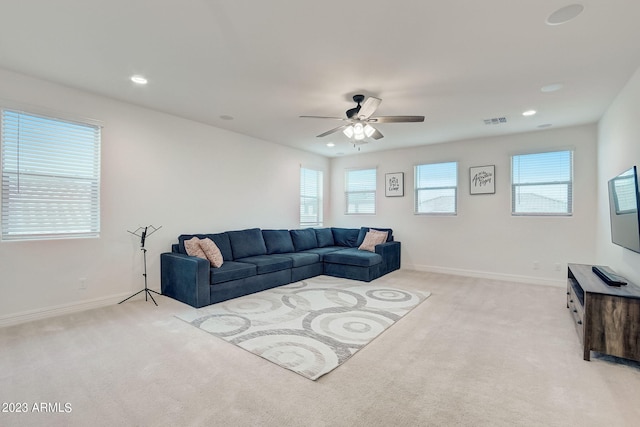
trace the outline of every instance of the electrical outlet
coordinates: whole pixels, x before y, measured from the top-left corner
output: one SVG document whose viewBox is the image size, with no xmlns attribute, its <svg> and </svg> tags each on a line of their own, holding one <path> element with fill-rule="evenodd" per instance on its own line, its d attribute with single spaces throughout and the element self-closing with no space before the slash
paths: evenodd
<svg viewBox="0 0 640 427">
<path fill-rule="evenodd" d="M 534 270 L 538 270 L 540 266 L 539 263 L 539 261 L 534 261 L 533 264 L 533 268 Z"/>
<path fill-rule="evenodd" d="M 86 289 L 87 286 L 86 281 L 88 279 L 84 278 L 79 278 L 79 289 L 83 290 Z"/>
</svg>

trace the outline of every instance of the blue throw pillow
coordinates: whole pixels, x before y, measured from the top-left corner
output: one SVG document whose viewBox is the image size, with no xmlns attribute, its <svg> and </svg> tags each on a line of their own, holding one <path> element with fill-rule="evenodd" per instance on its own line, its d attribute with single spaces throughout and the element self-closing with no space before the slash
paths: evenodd
<svg viewBox="0 0 640 427">
<path fill-rule="evenodd" d="M 292 239 L 290 234 L 288 230 L 262 230 L 263 237 L 264 239 L 268 254 L 274 254 L 291 253 L 295 251 Z"/>
<path fill-rule="evenodd" d="M 313 229 L 315 230 L 318 247 L 322 247 L 333 246 L 335 245 L 333 236 L 331 228 L 323 228 L 321 229 Z"/>
<path fill-rule="evenodd" d="M 309 249 L 317 248 L 318 244 L 315 231 L 311 228 L 304 229 L 292 230 L 291 229 L 290 233 L 296 252 L 297 252 Z"/>
<path fill-rule="evenodd" d="M 358 237 L 359 233 L 359 229 L 355 229 L 339 228 L 333 227 L 332 232 L 334 240 L 335 245 L 342 246 L 351 247 L 355 247 Z"/>
<path fill-rule="evenodd" d="M 263 236 L 259 228 L 236 231 L 231 231 L 227 232 L 230 240 L 234 260 L 251 256 L 266 255 L 267 251 Z"/>
</svg>

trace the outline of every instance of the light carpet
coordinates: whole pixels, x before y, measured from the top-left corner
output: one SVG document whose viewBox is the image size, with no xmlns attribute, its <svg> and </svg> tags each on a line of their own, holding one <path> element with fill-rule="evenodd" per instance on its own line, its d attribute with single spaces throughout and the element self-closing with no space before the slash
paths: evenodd
<svg viewBox="0 0 640 427">
<path fill-rule="evenodd" d="M 210 334 L 221 338 L 263 358 L 312 380 L 315 380 L 339 366 L 431 295 L 427 292 L 401 290 L 391 287 L 325 276 L 318 276 L 310 279 L 279 287 L 176 315 L 180 319 Z"/>
</svg>

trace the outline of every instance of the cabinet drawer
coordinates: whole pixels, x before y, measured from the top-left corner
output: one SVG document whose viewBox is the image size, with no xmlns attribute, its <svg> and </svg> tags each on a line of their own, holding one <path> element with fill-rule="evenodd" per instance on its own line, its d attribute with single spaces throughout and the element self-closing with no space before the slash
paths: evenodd
<svg viewBox="0 0 640 427">
<path fill-rule="evenodd" d="M 572 286 L 568 286 L 568 303 L 569 309 L 574 321 L 575 326 L 579 336 L 581 342 L 583 342 L 584 334 L 584 308 L 581 304 Z"/>
</svg>

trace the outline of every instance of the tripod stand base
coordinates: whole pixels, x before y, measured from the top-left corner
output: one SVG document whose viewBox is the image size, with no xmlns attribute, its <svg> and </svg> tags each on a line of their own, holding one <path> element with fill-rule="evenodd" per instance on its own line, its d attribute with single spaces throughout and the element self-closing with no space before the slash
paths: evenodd
<svg viewBox="0 0 640 427">
<path fill-rule="evenodd" d="M 158 305 L 153 297 L 151 293 L 155 293 L 159 295 L 163 295 L 162 294 L 156 291 L 149 289 L 145 287 L 145 288 L 139 291 L 125 299 L 119 302 L 118 304 L 121 304 L 126 301 L 143 292 L 145 292 L 145 301 L 148 301 L 149 296 L 156 306 L 158 306 Z"/>
</svg>

